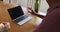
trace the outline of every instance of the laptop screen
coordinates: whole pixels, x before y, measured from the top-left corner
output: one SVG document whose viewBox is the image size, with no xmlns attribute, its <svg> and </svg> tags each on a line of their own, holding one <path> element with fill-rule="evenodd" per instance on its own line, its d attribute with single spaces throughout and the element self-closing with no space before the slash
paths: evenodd
<svg viewBox="0 0 60 32">
<path fill-rule="evenodd" d="M 12 20 L 17 18 L 18 17 L 22 16 L 23 15 L 25 14 L 23 12 L 21 6 L 16 6 L 18 7 L 15 7 L 8 9 L 8 11 L 12 19 Z"/>
</svg>

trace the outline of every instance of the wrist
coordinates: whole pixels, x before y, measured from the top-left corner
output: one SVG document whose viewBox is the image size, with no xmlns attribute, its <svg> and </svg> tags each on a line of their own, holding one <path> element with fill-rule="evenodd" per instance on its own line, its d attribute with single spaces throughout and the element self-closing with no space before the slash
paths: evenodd
<svg viewBox="0 0 60 32">
<path fill-rule="evenodd" d="M 37 13 L 34 13 L 35 16 L 37 16 Z"/>
</svg>

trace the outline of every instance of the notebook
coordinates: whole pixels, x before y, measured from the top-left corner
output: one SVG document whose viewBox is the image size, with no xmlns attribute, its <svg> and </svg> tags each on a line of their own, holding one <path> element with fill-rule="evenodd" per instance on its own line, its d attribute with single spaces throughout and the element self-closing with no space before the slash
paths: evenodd
<svg viewBox="0 0 60 32">
<path fill-rule="evenodd" d="M 26 15 L 25 15 L 21 7 L 22 6 L 18 6 L 8 9 L 9 14 L 13 22 L 17 23 L 18 25 L 22 25 L 27 22 L 33 17 Z"/>
</svg>

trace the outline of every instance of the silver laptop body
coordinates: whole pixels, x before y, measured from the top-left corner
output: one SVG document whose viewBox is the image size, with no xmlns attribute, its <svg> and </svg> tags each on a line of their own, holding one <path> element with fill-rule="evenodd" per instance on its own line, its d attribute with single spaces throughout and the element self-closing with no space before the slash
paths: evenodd
<svg viewBox="0 0 60 32">
<path fill-rule="evenodd" d="M 10 13 L 11 18 L 13 21 L 14 22 L 20 25 L 22 25 L 27 22 L 29 21 L 27 20 L 29 20 L 33 17 L 25 15 L 24 14 L 24 13 L 21 7 L 22 6 L 18 6 L 8 9 L 9 15 Z"/>
</svg>

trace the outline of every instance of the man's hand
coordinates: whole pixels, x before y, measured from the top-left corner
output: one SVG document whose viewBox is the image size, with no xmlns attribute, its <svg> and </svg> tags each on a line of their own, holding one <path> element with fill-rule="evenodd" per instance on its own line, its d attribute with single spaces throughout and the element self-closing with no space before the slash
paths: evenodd
<svg viewBox="0 0 60 32">
<path fill-rule="evenodd" d="M 28 12 L 32 14 L 32 15 L 36 15 L 36 12 L 32 11 L 34 10 L 30 8 L 28 8 Z"/>
<path fill-rule="evenodd" d="M 29 11 L 28 12 L 32 14 L 33 15 L 34 15 L 43 19 L 44 17 L 44 16 L 39 14 L 35 12 L 30 8 L 28 8 Z"/>
</svg>

